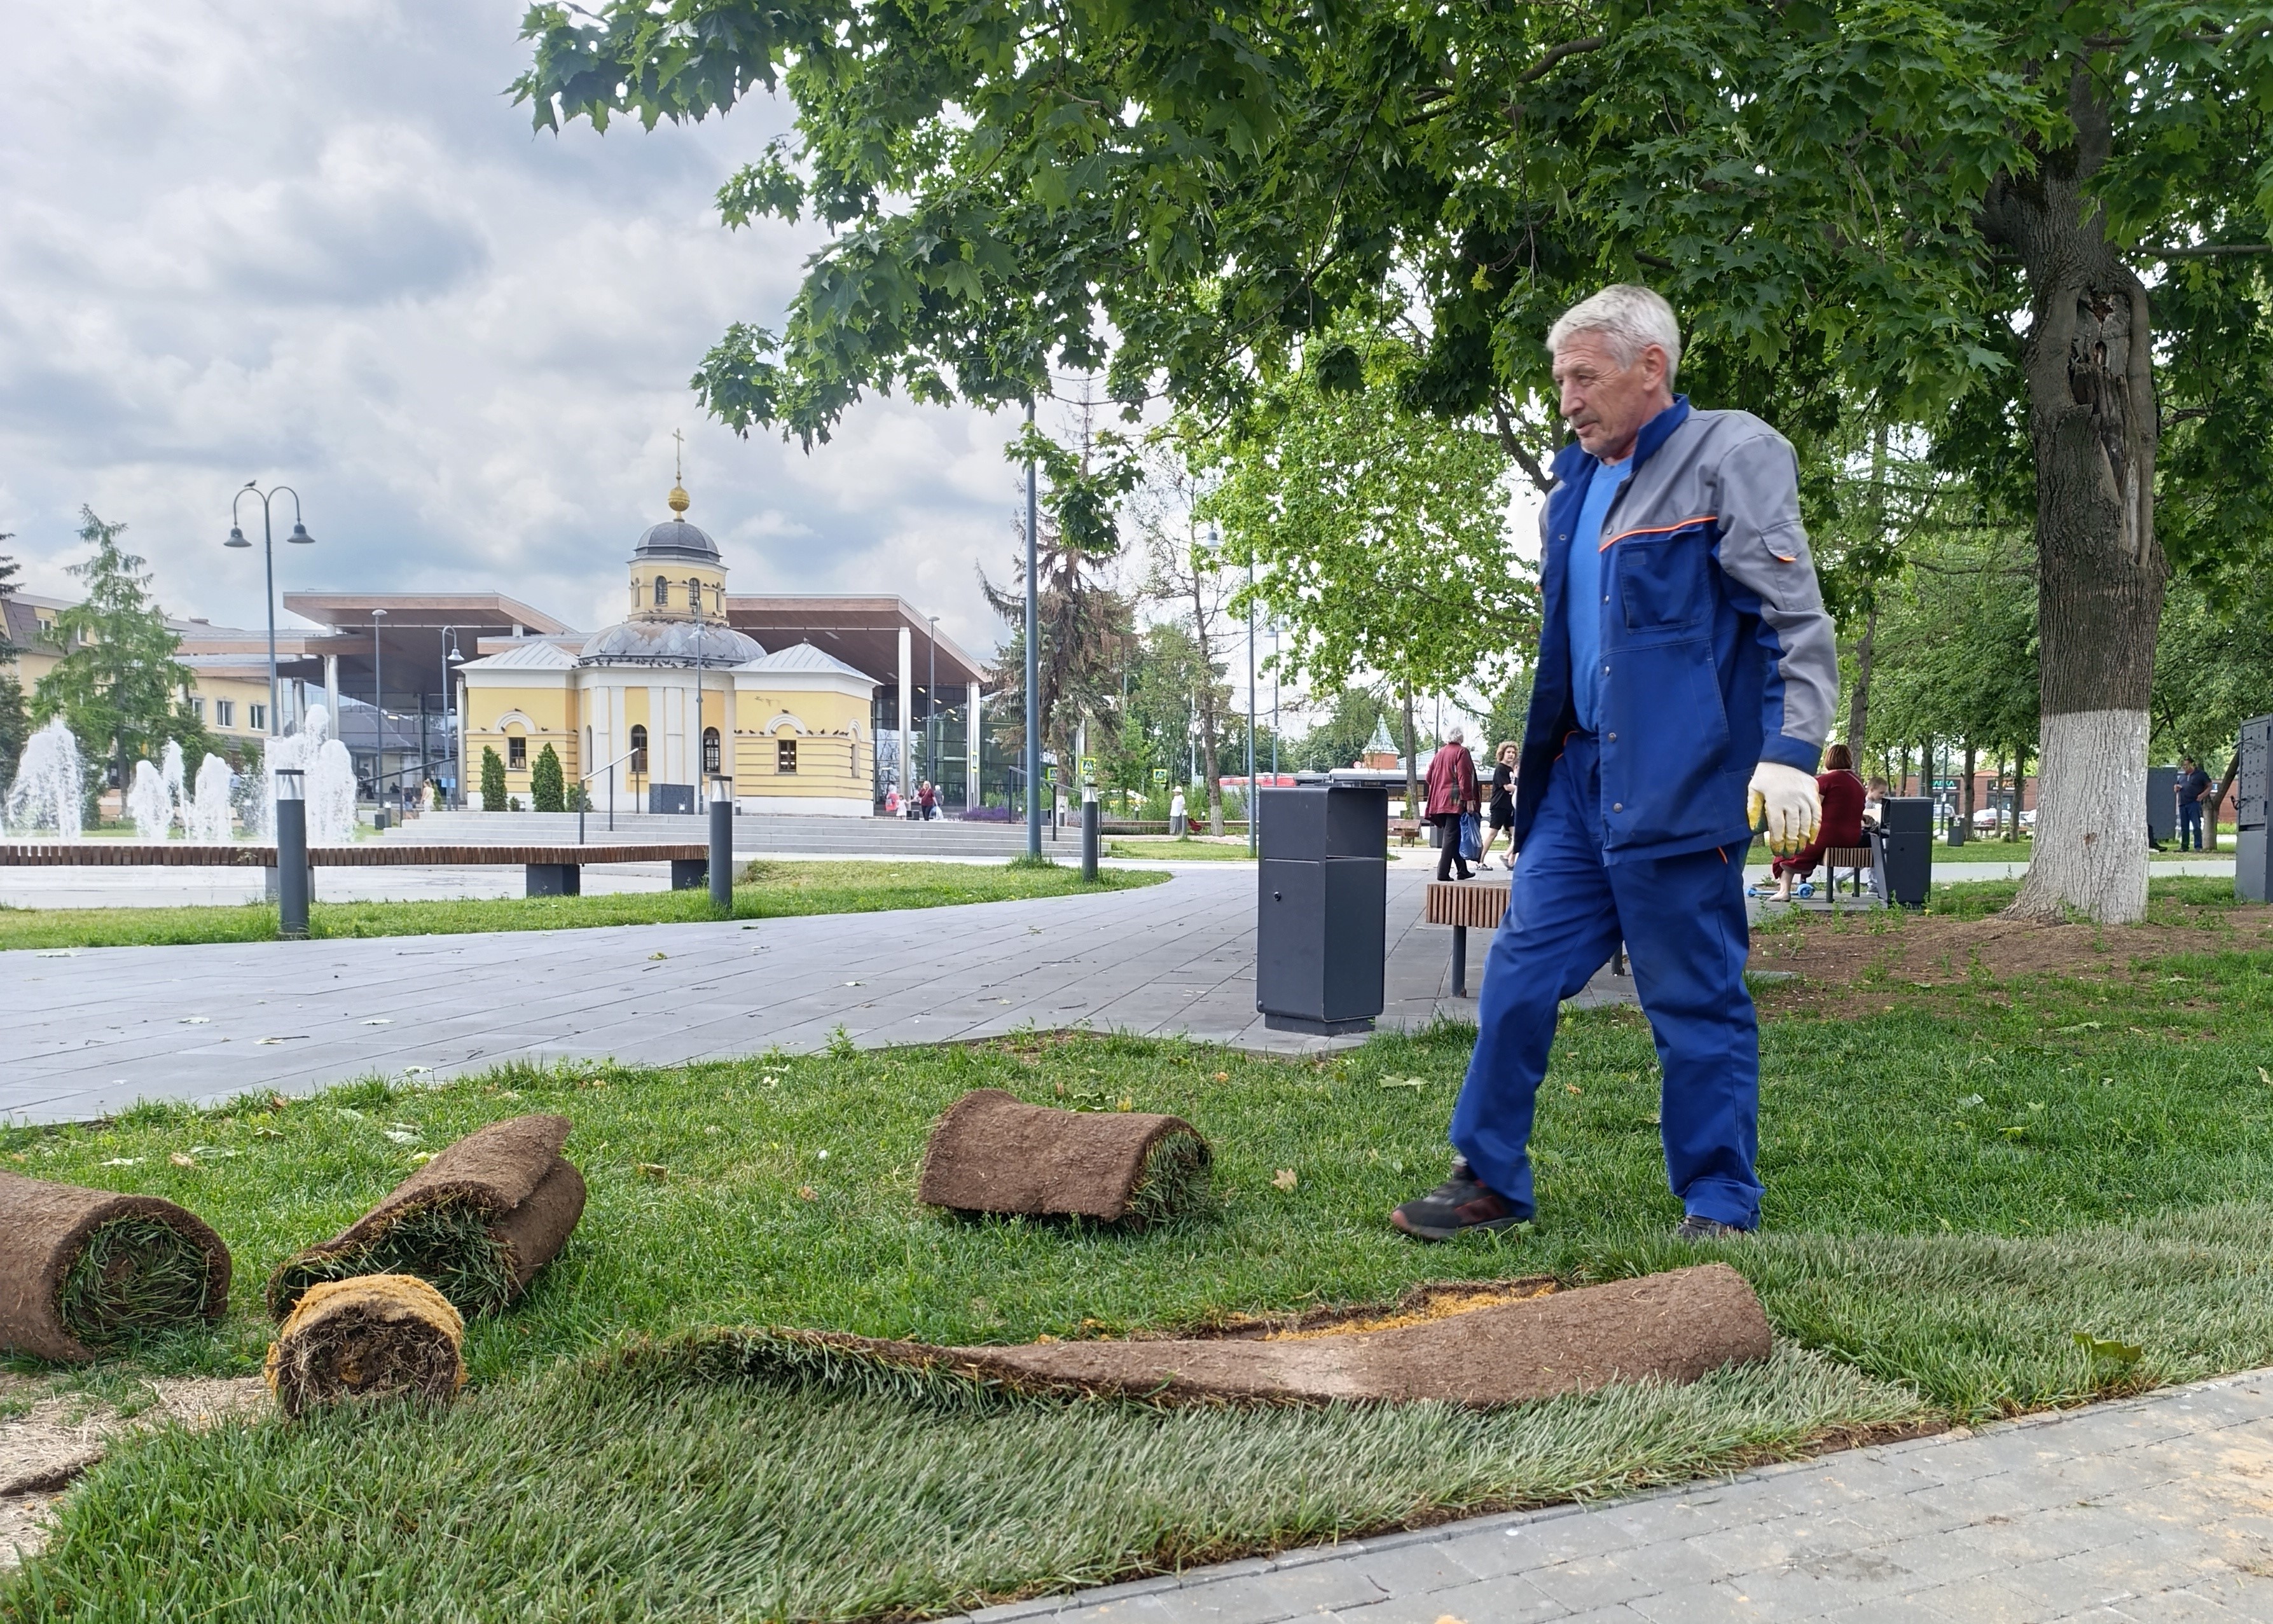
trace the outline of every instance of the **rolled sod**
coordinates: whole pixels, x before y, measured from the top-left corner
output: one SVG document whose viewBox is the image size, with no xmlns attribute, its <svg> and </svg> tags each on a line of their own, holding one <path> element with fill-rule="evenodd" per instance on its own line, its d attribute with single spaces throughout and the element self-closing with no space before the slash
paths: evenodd
<svg viewBox="0 0 2273 1624">
<path fill-rule="evenodd" d="M 218 1235 L 199 1217 L 165 1200 L 57 1184 L 0 1171 L 0 1348 L 63 1363 L 97 1358 L 101 1349 L 146 1334 L 221 1317 L 226 1310 L 232 1274 L 231 1254 Z"/>
<path fill-rule="evenodd" d="M 1110 1397 L 1163 1405 L 1187 1403 L 1294 1404 L 1437 1402 L 1471 1408 L 1497 1407 L 1643 1380 L 1687 1384 L 1725 1366 L 1765 1359 L 1772 1350 L 1769 1326 L 1752 1287 L 1727 1264 L 1714 1263 L 1564 1291 L 1543 1281 L 1427 1287 L 1390 1307 L 1196 1339 L 1055 1341 L 1011 1346 L 943 1347 L 815 1331 L 746 1331 L 719 1351 L 749 1373 L 940 1396 L 961 1388 L 1045 1397 Z"/>
<path fill-rule="evenodd" d="M 465 1321 L 455 1307 L 433 1286 L 413 1275 L 381 1274 L 321 1283 L 308 1288 L 282 1325 L 264 1361 L 264 1377 L 287 1417 L 350 1398 L 409 1396 L 439 1402 L 453 1397 L 466 1381 L 461 1351 Z"/>
<path fill-rule="evenodd" d="M 392 1273 L 416 1275 L 438 1289 L 465 1315 L 499 1311 L 524 1291 L 536 1274 L 560 1251 L 580 1219 L 587 1199 L 584 1179 L 560 1153 L 573 1126 L 566 1117 L 540 1113 L 490 1124 L 446 1148 L 345 1231 L 284 1261 L 266 1284 L 270 1314 L 281 1321 L 292 1312 L 304 1292 L 319 1282 Z"/>
<path fill-rule="evenodd" d="M 1139 1225 L 1167 1221 L 1204 1207 L 1208 1199 L 1213 1153 L 1199 1134 L 1179 1117 L 1147 1113 L 1074 1111 L 1026 1104 L 1002 1089 L 980 1089 L 966 1094 L 945 1112 L 929 1137 L 921 1171 L 919 1197 L 926 1204 L 968 1213 L 1076 1216 Z"/>
</svg>

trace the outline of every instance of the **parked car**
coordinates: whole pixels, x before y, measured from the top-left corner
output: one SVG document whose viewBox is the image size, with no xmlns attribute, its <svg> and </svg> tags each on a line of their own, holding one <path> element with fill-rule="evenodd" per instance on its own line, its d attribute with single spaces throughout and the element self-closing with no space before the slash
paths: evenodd
<svg viewBox="0 0 2273 1624">
<path fill-rule="evenodd" d="M 1976 829 L 1995 829 L 2002 824 L 2004 813 L 1994 808 L 1977 808 L 1971 818 L 1972 827 Z"/>
</svg>

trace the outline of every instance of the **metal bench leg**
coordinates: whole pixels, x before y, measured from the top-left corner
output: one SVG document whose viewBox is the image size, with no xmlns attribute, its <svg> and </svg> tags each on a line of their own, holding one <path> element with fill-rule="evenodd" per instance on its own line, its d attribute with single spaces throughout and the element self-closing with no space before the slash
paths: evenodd
<svg viewBox="0 0 2273 1624">
<path fill-rule="evenodd" d="M 1622 939 L 1614 953 L 1611 968 L 1614 977 L 1624 977 L 1630 975 L 1625 947 Z"/>
<path fill-rule="evenodd" d="M 1453 926 L 1451 964 L 1452 992 L 1456 999 L 1467 997 L 1467 930 L 1466 926 Z"/>
</svg>

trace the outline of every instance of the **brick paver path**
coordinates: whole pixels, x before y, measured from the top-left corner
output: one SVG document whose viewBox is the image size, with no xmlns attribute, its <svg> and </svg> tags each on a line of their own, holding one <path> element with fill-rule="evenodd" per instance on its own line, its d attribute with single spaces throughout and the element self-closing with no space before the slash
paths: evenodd
<svg viewBox="0 0 2273 1624">
<path fill-rule="evenodd" d="M 506 1060 L 604 1058 L 653 1066 L 826 1047 L 839 1027 L 861 1046 L 943 1041 L 1077 1024 L 1295 1052 L 1320 1047 L 1323 1040 L 1267 1030 L 1254 1007 L 1255 869 L 1244 864 L 1194 865 L 1159 886 L 1095 896 L 753 922 L 0 954 L 0 1121 L 84 1120 L 149 1097 L 212 1103 L 254 1089 L 299 1092 L 364 1075 L 480 1072 Z M 1386 1026 L 1420 1026 L 1444 1013 L 1473 1021 L 1474 1002 L 1448 996 L 1449 932 L 1418 920 L 1429 865 L 1405 863 L 1391 869 Z M 1604 974 L 1584 1001 L 1630 999 L 1632 983 Z"/>
<path fill-rule="evenodd" d="M 1593 1507 L 1492 1517 L 984 1611 L 977 1624 L 1054 1617 L 1063 1624 L 1262 1624 L 1326 1616 L 1352 1624 L 1719 1624 L 1724 1620 L 1804 1620 L 1845 1624 L 2025 1624 L 2273 1620 L 2273 1371 L 2262 1371 L 2059 1415 L 1850 1452 Z"/>
</svg>

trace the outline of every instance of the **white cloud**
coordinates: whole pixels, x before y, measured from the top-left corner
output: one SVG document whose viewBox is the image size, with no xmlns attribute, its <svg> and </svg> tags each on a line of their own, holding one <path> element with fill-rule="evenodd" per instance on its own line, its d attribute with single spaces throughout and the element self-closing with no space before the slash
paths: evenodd
<svg viewBox="0 0 2273 1624">
<path fill-rule="evenodd" d="M 614 619 L 627 546 L 663 510 L 674 427 L 685 430 L 694 517 L 721 538 L 739 590 L 896 591 L 939 614 L 949 635 L 983 650 L 1000 632 L 979 596 L 974 563 L 1000 573 L 1010 553 L 1016 474 L 1001 456 L 1015 421 L 887 400 L 864 404 L 813 454 L 768 438 L 743 442 L 701 416 L 686 381 L 728 321 L 776 326 L 817 234 L 773 225 L 728 235 L 709 208 L 717 184 L 787 121 L 785 109 L 760 101 L 706 126 L 537 135 L 503 89 L 523 65 L 519 0 L 414 5 L 404 0 L 189 0 L 164 8 L 96 0 L 15 19 L 12 116 L 0 132 L 0 520 L 30 591 L 65 592 L 80 503 L 127 525 L 170 610 L 246 625 L 261 619 L 260 555 L 221 552 L 231 495 L 248 477 L 296 485 L 319 546 L 278 556 L 280 589 L 505 589 L 589 626 Z"/>
</svg>

